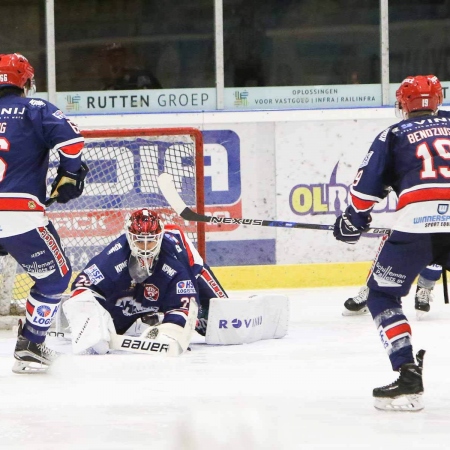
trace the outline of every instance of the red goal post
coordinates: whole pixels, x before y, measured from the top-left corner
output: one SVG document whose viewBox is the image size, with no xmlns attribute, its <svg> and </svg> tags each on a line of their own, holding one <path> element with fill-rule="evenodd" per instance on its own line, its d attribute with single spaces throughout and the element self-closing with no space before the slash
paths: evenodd
<svg viewBox="0 0 450 450">
<path fill-rule="evenodd" d="M 194 242 L 201 255 L 205 259 L 205 223 L 185 222 L 168 204 L 158 187 L 157 176 L 164 171 L 172 175 L 178 190 L 186 204 L 204 215 L 204 172 L 203 137 L 200 129 L 188 127 L 172 128 L 102 129 L 81 131 L 86 140 L 82 158 L 91 169 L 86 179 L 85 189 L 82 196 L 66 204 L 54 203 L 48 210 L 48 214 L 59 233 L 73 268 L 74 274 L 78 273 L 91 258 L 122 233 L 125 218 L 130 212 L 143 207 L 149 207 L 159 212 L 165 222 L 179 225 Z M 0 328 L 9 328 L 10 323 L 14 324 L 13 316 L 22 314 L 32 279 L 8 256 L 0 258 Z M 55 177 L 59 161 L 57 152 L 51 151 L 47 186 L 49 196 L 51 183 Z"/>
</svg>

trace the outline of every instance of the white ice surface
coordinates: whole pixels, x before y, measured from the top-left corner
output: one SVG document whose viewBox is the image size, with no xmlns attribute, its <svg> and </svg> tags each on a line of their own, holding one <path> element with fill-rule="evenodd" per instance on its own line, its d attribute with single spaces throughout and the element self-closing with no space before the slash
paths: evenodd
<svg viewBox="0 0 450 450">
<path fill-rule="evenodd" d="M 425 409 L 420 412 L 379 412 L 372 407 L 372 388 L 393 382 L 397 374 L 392 372 L 370 316 L 346 317 L 341 316 L 343 301 L 358 292 L 357 287 L 276 291 L 290 296 L 291 318 L 289 333 L 284 339 L 263 341 L 241 346 L 205 346 L 203 337 L 196 338 L 192 351 L 178 358 L 155 358 L 147 355 L 119 354 L 100 356 L 72 356 L 69 345 L 54 338 L 48 338 L 49 345 L 66 353 L 53 365 L 51 373 L 40 375 L 18 375 L 11 372 L 15 339 L 12 332 L 0 332 L 0 449 L 63 450 L 129 450 L 177 450 L 392 449 L 447 449 L 450 444 L 450 305 L 444 305 L 440 284 L 430 312 L 424 320 L 416 321 L 412 293 L 404 302 L 404 309 L 412 325 L 414 349 L 426 348 L 424 375 L 425 387 Z"/>
</svg>

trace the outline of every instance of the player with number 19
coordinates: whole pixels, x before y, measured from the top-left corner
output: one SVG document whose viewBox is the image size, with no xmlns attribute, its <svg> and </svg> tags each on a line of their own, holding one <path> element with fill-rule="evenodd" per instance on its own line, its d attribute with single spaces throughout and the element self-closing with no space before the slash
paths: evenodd
<svg viewBox="0 0 450 450">
<path fill-rule="evenodd" d="M 12 371 L 20 373 L 46 371 L 56 355 L 44 343 L 47 331 L 58 309 L 62 294 L 66 289 L 71 277 L 71 267 L 56 231 L 46 214 L 46 184 L 50 150 L 57 149 L 60 160 L 58 174 L 52 186 L 51 198 L 60 203 L 66 203 L 82 194 L 88 168 L 80 159 L 85 142 L 78 128 L 54 105 L 43 99 L 26 98 L 35 92 L 34 69 L 22 54 L 0 54 L 0 254 L 5 255 L 9 253 L 21 266 L 34 282 L 26 302 L 26 323 L 19 325 L 19 333 L 14 355 L 16 360 Z"/>
<path fill-rule="evenodd" d="M 448 112 L 438 110 L 443 100 L 442 86 L 435 75 L 411 76 L 403 80 L 396 94 L 396 112 L 403 120 L 384 130 L 376 137 L 358 170 L 350 192 L 351 204 L 335 222 L 334 235 L 338 240 L 351 244 L 355 244 L 370 222 L 370 213 L 375 204 L 383 199 L 386 187 L 391 187 L 397 195 L 398 201 L 391 233 L 383 238 L 369 274 L 367 285 L 369 289 L 367 305 L 377 328 L 377 333 L 389 357 L 393 370 L 401 373 L 398 380 L 387 386 L 374 389 L 375 407 L 385 410 L 418 410 L 424 408 L 420 400 L 424 390 L 422 377 L 424 350 L 419 351 L 414 361 L 411 338 L 411 327 L 402 309 L 401 298 L 407 295 L 416 277 L 429 265 L 436 264 L 449 268 L 450 260 L 450 116 Z"/>
</svg>

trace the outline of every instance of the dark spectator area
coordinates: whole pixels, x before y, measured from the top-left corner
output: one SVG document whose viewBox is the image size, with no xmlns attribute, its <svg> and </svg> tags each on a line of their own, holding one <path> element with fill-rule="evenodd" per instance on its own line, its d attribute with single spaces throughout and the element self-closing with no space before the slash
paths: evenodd
<svg viewBox="0 0 450 450">
<path fill-rule="evenodd" d="M 56 78 L 58 91 L 118 89 L 200 88 L 216 86 L 214 8 L 214 0 L 164 0 L 55 0 Z M 380 83 L 380 0 L 223 0 L 224 87 L 332 85 Z M 442 81 L 450 80 L 450 38 L 446 31 L 450 26 L 450 0 L 390 0 L 389 5 L 389 19 L 390 83 L 400 82 L 407 73 L 436 73 Z M 20 50 L 35 66 L 39 91 L 46 91 L 46 45 L 45 2 L 33 0 L 2 0 L 2 13 L 0 17 L 0 46 L 2 54 Z M 111 66 L 111 53 L 115 47 L 116 67 Z"/>
</svg>

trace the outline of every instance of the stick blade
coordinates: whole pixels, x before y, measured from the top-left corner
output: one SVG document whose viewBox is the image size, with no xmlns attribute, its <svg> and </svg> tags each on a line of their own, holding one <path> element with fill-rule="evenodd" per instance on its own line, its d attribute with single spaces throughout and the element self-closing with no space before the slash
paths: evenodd
<svg viewBox="0 0 450 450">
<path fill-rule="evenodd" d="M 158 184 L 161 191 L 165 198 L 178 215 L 182 213 L 186 207 L 186 205 L 177 191 L 174 182 L 172 175 L 166 173 L 162 173 L 158 178 Z"/>
</svg>

